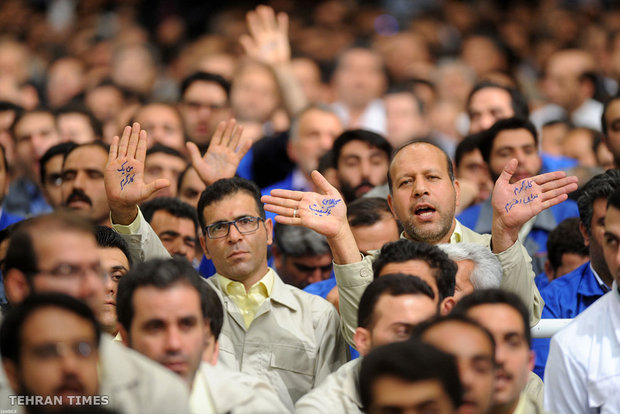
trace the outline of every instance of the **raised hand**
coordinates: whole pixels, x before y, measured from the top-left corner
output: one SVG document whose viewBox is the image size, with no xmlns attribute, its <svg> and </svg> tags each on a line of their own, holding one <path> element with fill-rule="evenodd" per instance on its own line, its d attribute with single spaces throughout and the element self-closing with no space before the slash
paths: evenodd
<svg viewBox="0 0 620 414">
<path fill-rule="evenodd" d="M 134 123 L 133 126 L 126 126 L 121 137 L 115 136 L 110 147 L 109 155 L 104 174 L 104 181 L 108 202 L 114 222 L 120 224 L 131 224 L 137 213 L 137 205 L 147 199 L 155 192 L 170 185 L 169 180 L 165 179 L 158 179 L 148 184 L 144 183 L 144 168 L 147 145 L 147 136 L 146 131 L 142 130 L 139 123 Z"/>
<path fill-rule="evenodd" d="M 252 144 L 252 140 L 242 137 L 243 127 L 236 125 L 235 119 L 231 119 L 219 123 L 213 135 L 208 148 L 204 156 L 202 157 L 198 148 L 194 143 L 188 142 L 186 145 L 190 155 L 192 164 L 201 179 L 207 186 L 222 178 L 229 178 L 234 176 L 241 160 L 250 148 Z"/>
<path fill-rule="evenodd" d="M 300 225 L 311 229 L 329 238 L 337 236 L 344 226 L 348 227 L 345 202 L 337 190 L 317 171 L 312 171 L 312 178 L 316 186 L 322 193 L 294 191 L 280 189 L 272 190 L 271 195 L 262 197 L 266 210 L 277 214 L 276 221 L 283 224 Z"/>
<path fill-rule="evenodd" d="M 510 179 L 516 170 L 518 163 L 516 159 L 512 159 L 505 167 L 497 181 L 492 194 L 493 218 L 493 250 L 502 251 L 516 241 L 520 228 L 527 222 L 543 210 L 566 200 L 570 192 L 577 190 L 577 178 L 573 176 L 567 177 L 563 171 L 552 172 L 521 180 L 510 185 Z M 503 248 L 496 244 L 501 243 Z"/>
<path fill-rule="evenodd" d="M 246 19 L 250 35 L 241 35 L 240 42 L 248 56 L 265 63 L 269 65 L 277 65 L 289 62 L 291 54 L 288 33 L 288 15 L 285 13 L 278 13 L 277 17 L 272 7 L 262 5 L 257 7 L 255 11 L 247 12 Z"/>
</svg>

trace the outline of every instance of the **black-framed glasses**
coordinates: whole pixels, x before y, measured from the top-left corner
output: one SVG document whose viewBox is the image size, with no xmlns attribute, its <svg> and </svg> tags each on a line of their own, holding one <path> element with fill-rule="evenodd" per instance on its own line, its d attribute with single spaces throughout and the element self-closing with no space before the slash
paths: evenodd
<svg viewBox="0 0 620 414">
<path fill-rule="evenodd" d="M 205 232 L 210 239 L 214 239 L 226 237 L 229 233 L 231 225 L 234 225 L 238 232 L 242 234 L 247 234 L 255 232 L 258 228 L 260 223 L 265 220 L 261 217 L 249 216 L 244 216 L 232 221 L 218 222 L 212 224 L 205 227 Z"/>
</svg>

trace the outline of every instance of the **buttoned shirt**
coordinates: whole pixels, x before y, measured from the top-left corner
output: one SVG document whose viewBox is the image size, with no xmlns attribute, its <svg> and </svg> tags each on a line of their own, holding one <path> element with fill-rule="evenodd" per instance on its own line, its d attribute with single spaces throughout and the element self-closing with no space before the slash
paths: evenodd
<svg viewBox="0 0 620 414">
<path fill-rule="evenodd" d="M 219 274 L 217 274 L 221 286 L 224 293 L 232 299 L 239 309 L 243 317 L 246 327 L 249 327 L 253 320 L 257 311 L 265 300 L 270 296 L 273 284 L 273 271 L 270 269 L 265 276 L 246 291 L 245 286 L 240 282 L 231 280 Z"/>
<path fill-rule="evenodd" d="M 620 293 L 617 285 L 614 281 L 612 289 L 575 318 L 573 322 L 552 337 L 545 376 L 545 408 L 550 411 L 560 413 L 620 413 Z"/>
</svg>

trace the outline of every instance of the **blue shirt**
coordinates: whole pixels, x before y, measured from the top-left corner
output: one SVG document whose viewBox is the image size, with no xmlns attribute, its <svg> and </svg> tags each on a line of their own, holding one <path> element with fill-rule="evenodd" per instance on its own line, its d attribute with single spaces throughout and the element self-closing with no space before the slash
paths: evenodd
<svg viewBox="0 0 620 414">
<path fill-rule="evenodd" d="M 545 303 L 542 314 L 542 319 L 551 319 L 574 318 L 586 309 L 610 289 L 606 286 L 600 286 L 589 261 L 571 272 L 550 282 L 548 286 L 539 292 Z M 534 338 L 532 348 L 536 354 L 536 360 L 534 372 L 544 379 L 544 371 L 549 351 L 550 338 Z"/>
</svg>

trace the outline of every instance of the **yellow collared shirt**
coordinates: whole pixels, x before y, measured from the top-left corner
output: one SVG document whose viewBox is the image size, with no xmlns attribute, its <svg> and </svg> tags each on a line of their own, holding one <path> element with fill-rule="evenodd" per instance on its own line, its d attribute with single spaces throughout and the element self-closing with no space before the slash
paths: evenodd
<svg viewBox="0 0 620 414">
<path fill-rule="evenodd" d="M 245 322 L 246 328 L 249 328 L 258 310 L 263 303 L 271 294 L 274 279 L 273 270 L 269 269 L 265 276 L 251 287 L 247 292 L 243 283 L 231 280 L 217 273 L 218 279 L 224 293 L 229 296 L 239 309 Z"/>
</svg>

